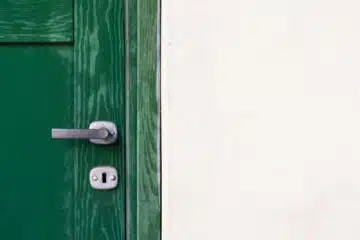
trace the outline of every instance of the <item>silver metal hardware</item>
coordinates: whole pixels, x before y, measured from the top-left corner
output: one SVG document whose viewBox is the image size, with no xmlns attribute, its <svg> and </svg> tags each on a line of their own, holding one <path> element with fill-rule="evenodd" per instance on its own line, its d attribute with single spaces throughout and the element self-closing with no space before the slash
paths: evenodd
<svg viewBox="0 0 360 240">
<path fill-rule="evenodd" d="M 91 169 L 91 170 L 89 174 L 89 178 L 90 184 L 94 189 L 101 190 L 108 190 L 116 188 L 118 184 L 118 180 L 117 171 L 114 167 L 108 166 L 101 166 Z"/>
<path fill-rule="evenodd" d="M 57 139 L 89 139 L 89 141 L 95 144 L 101 144 L 103 145 L 115 143 L 117 141 L 118 135 L 117 129 L 115 124 L 111 122 L 105 121 L 95 121 L 90 124 L 89 129 L 52 129 L 52 138 Z"/>
</svg>

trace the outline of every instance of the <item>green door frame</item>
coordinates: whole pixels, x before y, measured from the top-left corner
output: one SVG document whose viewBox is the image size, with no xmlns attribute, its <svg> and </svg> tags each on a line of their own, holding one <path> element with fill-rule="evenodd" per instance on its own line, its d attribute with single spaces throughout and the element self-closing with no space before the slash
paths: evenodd
<svg viewBox="0 0 360 240">
<path fill-rule="evenodd" d="M 125 8 L 126 56 L 126 154 L 126 170 L 127 174 L 126 185 L 126 209 L 127 217 L 126 232 L 127 240 L 157 240 L 161 239 L 161 211 L 160 146 L 160 0 L 125 0 Z"/>
</svg>

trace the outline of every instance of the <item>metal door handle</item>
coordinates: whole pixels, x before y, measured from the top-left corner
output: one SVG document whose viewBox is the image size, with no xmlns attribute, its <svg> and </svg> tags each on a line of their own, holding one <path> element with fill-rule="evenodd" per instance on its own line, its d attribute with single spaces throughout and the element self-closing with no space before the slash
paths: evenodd
<svg viewBox="0 0 360 240">
<path fill-rule="evenodd" d="M 118 136 L 117 131 L 116 125 L 111 122 L 101 121 L 91 122 L 89 129 L 52 129 L 52 139 L 89 139 L 91 143 L 100 144 L 111 144 L 116 142 Z"/>
<path fill-rule="evenodd" d="M 52 138 L 59 139 L 107 139 L 110 134 L 108 130 L 106 129 L 52 129 Z"/>
</svg>

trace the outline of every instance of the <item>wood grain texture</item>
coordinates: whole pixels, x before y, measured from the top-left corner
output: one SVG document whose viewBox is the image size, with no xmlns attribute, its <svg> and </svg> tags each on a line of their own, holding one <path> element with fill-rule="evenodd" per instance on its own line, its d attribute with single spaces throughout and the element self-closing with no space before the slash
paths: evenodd
<svg viewBox="0 0 360 240">
<path fill-rule="evenodd" d="M 112 0 L 97 1 L 93 0 L 75 0 L 75 33 L 74 66 L 74 128 L 87 128 L 90 122 L 96 120 L 103 120 L 112 121 L 117 124 L 119 133 L 119 143 L 112 146 L 91 145 L 87 142 L 76 142 L 74 148 L 74 169 L 73 173 L 74 183 L 73 200 L 74 204 L 73 235 L 70 239 L 76 240 L 105 239 L 111 240 L 115 239 L 120 240 L 125 238 L 125 131 L 125 76 L 124 69 L 125 63 L 124 38 L 124 10 L 122 1 Z M 115 166 L 119 173 L 119 187 L 117 191 L 105 192 L 93 190 L 88 183 L 88 174 L 90 169 L 100 165 L 108 165 Z"/>
<path fill-rule="evenodd" d="M 159 85 L 159 20 L 159 4 L 157 0 L 126 0 L 126 16 L 127 70 L 126 74 L 127 78 L 127 123 L 126 127 L 127 135 L 127 239 L 132 240 L 158 240 L 161 236 L 160 181 L 160 111 L 159 104 L 160 102 L 158 89 Z"/>
<path fill-rule="evenodd" d="M 65 42 L 72 41 L 73 37 L 73 0 L 7 0 L 0 2 L 0 42 Z"/>
</svg>

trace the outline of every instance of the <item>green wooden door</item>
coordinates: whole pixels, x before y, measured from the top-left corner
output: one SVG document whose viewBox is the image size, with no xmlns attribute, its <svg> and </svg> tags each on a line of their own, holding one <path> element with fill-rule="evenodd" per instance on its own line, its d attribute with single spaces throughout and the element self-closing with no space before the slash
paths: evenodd
<svg viewBox="0 0 360 240">
<path fill-rule="evenodd" d="M 0 65 L 1 75 L 0 96 L 2 136 L 0 143 L 0 239 L 25 240 L 105 239 L 109 240 L 124 239 L 125 218 L 124 125 L 124 58 L 123 1 L 55 0 L 6 0 L 0 2 Z M 98 120 L 107 120 L 117 124 L 119 135 L 119 143 L 109 146 L 94 145 L 85 140 L 52 140 L 51 135 L 51 128 L 87 128 L 89 123 Z M 110 165 L 117 168 L 119 175 L 119 184 L 117 189 L 110 191 L 100 191 L 92 189 L 89 183 L 88 175 L 92 168 L 101 165 Z"/>
</svg>

